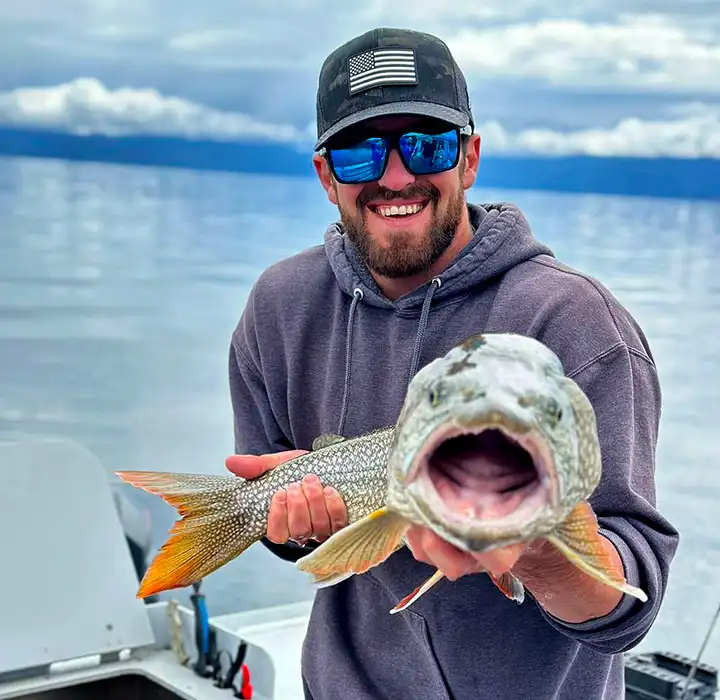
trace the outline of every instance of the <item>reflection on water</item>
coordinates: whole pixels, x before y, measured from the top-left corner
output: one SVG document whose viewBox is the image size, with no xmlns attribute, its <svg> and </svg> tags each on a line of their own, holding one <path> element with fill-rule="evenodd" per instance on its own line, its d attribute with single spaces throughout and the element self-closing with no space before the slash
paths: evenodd
<svg viewBox="0 0 720 700">
<path fill-rule="evenodd" d="M 220 472 L 233 446 L 226 372 L 228 341 L 251 284 L 264 266 L 321 240 L 325 225 L 335 214 L 315 181 L 20 159 L 0 160 L 0 439 L 29 434 L 67 436 L 89 447 L 111 468 L 153 468 Z M 717 324 L 720 313 L 720 205 L 714 203 L 538 193 L 477 190 L 475 201 L 511 200 L 524 208 L 538 237 L 549 244 L 562 259 L 600 278 L 637 317 L 647 334 L 660 369 L 664 398 L 658 477 L 661 506 L 683 535 L 667 602 L 645 646 L 671 647 L 693 655 L 716 605 L 716 585 L 720 578 L 720 543 L 713 504 L 720 495 L 720 477 L 716 468 L 717 418 L 720 413 Z M 212 613 L 306 598 L 311 593 L 289 566 L 258 546 L 208 579 L 205 585 Z M 173 514 L 158 501 L 133 490 L 131 496 L 157 512 L 155 535 L 159 545 Z M 720 642 L 709 646 L 707 660 L 720 665 Z"/>
</svg>

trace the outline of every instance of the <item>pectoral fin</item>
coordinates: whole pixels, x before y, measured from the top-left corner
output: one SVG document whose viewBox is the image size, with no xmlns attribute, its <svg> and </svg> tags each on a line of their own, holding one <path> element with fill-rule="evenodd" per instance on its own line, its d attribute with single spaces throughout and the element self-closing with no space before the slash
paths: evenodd
<svg viewBox="0 0 720 700">
<path fill-rule="evenodd" d="M 487 572 L 493 582 L 502 593 L 508 598 L 520 604 L 524 603 L 525 591 L 523 584 L 511 573 L 507 572 L 498 577 Z"/>
<path fill-rule="evenodd" d="M 418 587 L 411 593 L 403 598 L 395 607 L 390 610 L 390 614 L 394 614 L 407 608 L 444 577 L 444 574 L 438 569 L 431 577 Z"/>
<path fill-rule="evenodd" d="M 586 501 L 577 506 L 563 524 L 556 529 L 554 533 L 546 538 L 577 567 L 592 577 L 610 586 L 644 602 L 648 600 L 647 594 L 639 588 L 629 585 L 623 576 L 615 571 L 608 553 L 603 545 L 598 529 L 598 521 L 592 508 Z"/>
<path fill-rule="evenodd" d="M 403 537 L 411 524 L 401 516 L 382 508 L 362 519 L 338 531 L 309 554 L 296 562 L 297 568 L 313 575 L 313 582 L 319 585 L 333 585 L 329 582 L 335 577 L 342 581 L 349 574 L 363 573 L 382 562 L 403 545 Z"/>
</svg>

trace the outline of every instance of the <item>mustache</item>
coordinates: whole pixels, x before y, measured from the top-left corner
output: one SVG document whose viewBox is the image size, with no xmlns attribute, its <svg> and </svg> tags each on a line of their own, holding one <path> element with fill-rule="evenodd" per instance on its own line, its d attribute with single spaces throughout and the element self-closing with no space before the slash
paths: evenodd
<svg viewBox="0 0 720 700">
<path fill-rule="evenodd" d="M 434 186 L 428 183 L 421 185 L 413 185 L 398 191 L 379 186 L 370 186 L 363 190 L 357 199 L 358 207 L 362 208 L 370 202 L 379 200 L 390 201 L 397 198 L 401 199 L 422 198 L 428 199 L 432 202 L 437 202 L 440 196 L 439 190 Z"/>
</svg>

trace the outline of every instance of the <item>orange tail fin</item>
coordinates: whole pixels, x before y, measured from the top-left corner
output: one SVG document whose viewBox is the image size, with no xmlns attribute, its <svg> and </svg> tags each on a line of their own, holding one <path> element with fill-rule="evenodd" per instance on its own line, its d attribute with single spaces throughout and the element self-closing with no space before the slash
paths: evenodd
<svg viewBox="0 0 720 700">
<path fill-rule="evenodd" d="M 144 598 L 162 591 L 188 586 L 199 581 L 239 555 L 264 534 L 243 517 L 242 505 L 238 497 L 238 487 L 244 483 L 238 477 L 142 471 L 122 471 L 115 473 L 124 481 L 160 497 L 175 508 L 181 517 L 170 530 L 168 538 L 149 566 L 141 582 L 137 597 Z"/>
</svg>

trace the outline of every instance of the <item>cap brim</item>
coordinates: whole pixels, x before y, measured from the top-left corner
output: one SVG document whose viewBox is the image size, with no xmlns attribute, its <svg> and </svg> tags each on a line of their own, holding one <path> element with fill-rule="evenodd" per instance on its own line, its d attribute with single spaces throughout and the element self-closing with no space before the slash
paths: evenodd
<svg viewBox="0 0 720 700">
<path fill-rule="evenodd" d="M 432 103 L 416 101 L 405 101 L 401 102 L 392 102 L 358 111 L 341 120 L 322 133 L 315 145 L 316 151 L 326 144 L 328 140 L 344 129 L 370 119 L 386 116 L 396 116 L 405 115 L 429 117 L 439 119 L 461 128 L 466 126 L 471 122 L 468 115 L 452 108 Z"/>
</svg>

